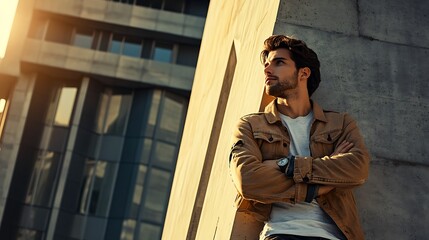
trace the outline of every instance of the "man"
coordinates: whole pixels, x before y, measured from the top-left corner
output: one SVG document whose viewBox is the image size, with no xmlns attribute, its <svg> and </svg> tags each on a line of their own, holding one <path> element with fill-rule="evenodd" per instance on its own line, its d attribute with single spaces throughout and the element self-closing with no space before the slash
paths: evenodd
<svg viewBox="0 0 429 240">
<path fill-rule="evenodd" d="M 274 35 L 265 40 L 261 58 L 265 68 L 265 92 L 275 98 L 265 109 L 263 113 L 250 114 L 241 118 L 233 137 L 234 143 L 231 151 L 230 162 L 231 175 L 238 192 L 237 201 L 238 211 L 244 211 L 257 221 L 264 222 L 264 226 L 259 236 L 259 240 L 310 239 L 363 239 L 364 237 L 359 221 L 353 193 L 354 187 L 363 184 L 368 175 L 369 155 L 355 121 L 347 114 L 321 110 L 321 106 L 309 99 L 320 83 L 319 61 L 316 53 L 302 41 L 281 35 Z"/>
</svg>

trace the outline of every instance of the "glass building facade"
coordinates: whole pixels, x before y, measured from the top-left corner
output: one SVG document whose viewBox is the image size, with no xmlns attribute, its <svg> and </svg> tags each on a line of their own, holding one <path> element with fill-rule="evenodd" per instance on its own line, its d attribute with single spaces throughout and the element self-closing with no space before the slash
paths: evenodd
<svg viewBox="0 0 429 240">
<path fill-rule="evenodd" d="M 2 148 L 0 152 L 1 173 L 0 178 L 9 184 L 1 189 L 4 198 L 0 206 L 3 210 L 0 231 L 0 239 L 143 239 L 153 240 L 160 239 L 172 182 L 198 54 L 208 1 L 184 0 L 120 0 L 110 1 L 88 0 L 36 0 L 29 24 L 19 74 L 4 82 L 0 71 L 0 83 L 8 86 L 8 91 L 3 91 L 0 101 L 0 132 Z M 93 10 L 98 3 L 107 15 L 112 8 L 126 10 L 123 14 L 138 12 L 128 19 L 144 18 L 148 13 L 157 15 L 158 20 L 148 21 L 146 25 L 125 24 L 121 21 L 113 22 L 97 15 L 62 11 L 60 5 L 76 6 L 78 1 L 83 13 Z M 184 23 L 167 27 L 157 27 L 163 16 L 184 19 Z M 177 33 L 176 27 L 181 27 L 191 33 Z M 11 134 L 20 131 L 19 138 L 10 139 Z M 19 106 L 21 94 L 25 103 Z"/>
</svg>

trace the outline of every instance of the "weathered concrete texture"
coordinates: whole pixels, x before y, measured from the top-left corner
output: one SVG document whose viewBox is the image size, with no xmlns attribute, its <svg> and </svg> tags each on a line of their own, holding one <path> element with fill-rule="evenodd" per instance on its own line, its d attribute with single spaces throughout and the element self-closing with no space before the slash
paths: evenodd
<svg viewBox="0 0 429 240">
<path fill-rule="evenodd" d="M 414 46 L 429 47 L 429 32 L 428 28 L 429 24 L 429 1 L 423 0 L 409 0 L 405 1 L 399 0 L 380 0 L 376 1 L 372 0 L 358 0 L 359 10 L 359 28 L 362 35 L 381 40 L 391 42 Z"/>
<path fill-rule="evenodd" d="M 378 159 L 373 159 L 370 172 L 370 176 L 366 184 L 356 190 L 357 202 L 367 240 L 376 239 L 427 239 L 429 232 L 427 225 L 429 221 L 429 166 L 418 166 L 403 164 L 395 164 L 395 162 Z"/>
<path fill-rule="evenodd" d="M 425 66 L 429 66 L 429 50 L 425 49 L 370 40 L 353 36 L 347 36 L 283 23 L 276 25 L 275 32 L 289 34 L 305 40 L 318 54 L 321 64 L 322 81 L 314 97 L 324 107 L 337 111 L 347 111 L 355 117 L 365 137 L 369 149 L 372 154 L 384 158 L 428 164 L 427 160 L 429 156 L 429 142 L 419 140 L 429 136 L 429 113 L 429 87 L 427 74 L 424 70 Z"/>
<path fill-rule="evenodd" d="M 294 24 L 316 28 L 331 32 L 336 32 L 353 35 L 358 35 L 358 11 L 355 0 L 319 0 L 315 1 L 311 0 L 287 0 L 285 1 L 281 1 L 277 18 L 278 20 Z"/>
<path fill-rule="evenodd" d="M 290 8 L 286 11 L 294 12 L 296 16 L 289 18 L 278 18 L 274 33 L 292 35 L 303 40 L 318 53 L 321 64 L 322 83 L 313 98 L 326 108 L 333 110 L 349 112 L 357 121 L 372 156 L 369 181 L 362 187 L 358 188 L 356 199 L 367 239 L 426 239 L 429 234 L 429 230 L 426 226 L 428 221 L 429 199 L 429 144 L 426 140 L 429 135 L 429 77 L 426 70 L 429 65 L 429 16 L 429 2 L 415 0 L 411 1 L 375 1 L 360 0 L 355 2 L 359 18 L 359 34 L 355 35 L 335 30 L 335 26 L 330 19 L 326 20 L 319 18 L 317 23 L 306 23 L 309 19 L 300 23 L 296 21 L 303 14 L 307 14 L 313 7 L 297 6 L 295 1 L 284 0 L 281 5 Z M 341 21 L 355 21 L 352 14 L 349 19 Z M 328 11 L 322 8 L 313 11 Z"/>
</svg>

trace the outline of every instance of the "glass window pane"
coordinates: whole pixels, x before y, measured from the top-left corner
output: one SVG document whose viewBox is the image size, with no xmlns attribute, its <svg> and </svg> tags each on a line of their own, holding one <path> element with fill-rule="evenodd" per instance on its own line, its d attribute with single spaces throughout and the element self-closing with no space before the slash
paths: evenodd
<svg viewBox="0 0 429 240">
<path fill-rule="evenodd" d="M 184 3 L 184 0 L 165 0 L 164 5 L 164 10 L 176 12 L 182 12 Z"/>
<path fill-rule="evenodd" d="M 92 185 L 96 161 L 92 159 L 87 159 L 85 163 L 84 178 L 82 184 L 81 191 L 81 195 L 79 212 L 86 215 L 90 197 L 90 190 Z"/>
<path fill-rule="evenodd" d="M 150 155 L 152 147 L 152 140 L 147 138 L 145 138 L 144 140 L 143 138 L 143 143 L 141 148 L 142 148 L 140 160 L 143 163 L 148 163 L 150 159 Z"/>
<path fill-rule="evenodd" d="M 40 151 L 36 160 L 33 170 L 28 191 L 26 197 L 25 201 L 27 204 L 43 206 L 50 207 L 52 200 L 52 196 L 54 192 L 55 183 L 57 178 L 59 169 L 60 155 L 56 153 L 49 151 Z"/>
<path fill-rule="evenodd" d="M 122 240 L 134 240 L 134 233 L 136 225 L 136 221 L 131 219 L 129 219 L 123 221 L 122 230 L 120 238 Z"/>
<path fill-rule="evenodd" d="M 171 144 L 159 141 L 156 144 L 154 157 L 155 155 L 155 161 L 162 166 L 166 167 L 170 167 L 176 158 L 176 146 Z"/>
<path fill-rule="evenodd" d="M 209 2 L 209 0 L 186 0 L 186 2 L 185 13 L 197 16 L 205 17 L 207 14 Z"/>
<path fill-rule="evenodd" d="M 177 141 L 178 135 L 181 130 L 183 123 L 182 124 L 185 105 L 184 107 L 184 101 L 178 98 L 174 100 L 174 96 L 170 95 L 165 95 L 164 102 L 160 119 L 160 126 L 159 124 L 160 130 L 158 137 L 162 139 L 167 139 L 174 142 Z"/>
<path fill-rule="evenodd" d="M 70 121 L 77 92 L 77 88 L 73 87 L 65 87 L 61 89 L 61 91 L 59 101 L 55 116 L 54 124 L 58 126 L 69 126 Z"/>
<path fill-rule="evenodd" d="M 141 203 L 142 196 L 145 179 L 146 178 L 147 168 L 145 165 L 139 165 L 138 169 L 138 173 L 136 179 L 135 185 L 132 202 L 130 210 L 129 215 L 130 218 L 137 219 L 138 214 Z"/>
<path fill-rule="evenodd" d="M 161 223 L 162 223 L 164 215 L 165 210 L 167 206 L 171 173 L 169 172 L 156 169 L 152 168 L 149 179 L 148 187 L 147 191 L 148 191 L 145 201 L 143 214 L 143 218 Z"/>
<path fill-rule="evenodd" d="M 142 44 L 141 40 L 135 39 L 130 39 L 126 38 L 124 42 L 124 44 L 122 54 L 125 55 L 133 57 L 138 57 L 138 59 L 141 55 L 142 49 Z"/>
<path fill-rule="evenodd" d="M 98 33 L 100 34 L 99 39 L 100 37 L 99 47 L 98 45 L 98 50 L 103 51 L 107 51 L 108 49 L 110 38 L 111 33 L 110 35 L 110 33 L 102 32 Z"/>
<path fill-rule="evenodd" d="M 108 94 L 104 93 L 102 93 L 100 97 L 100 102 L 98 107 L 98 111 L 96 119 L 95 130 L 98 133 L 102 133 L 103 126 L 108 104 L 109 98 Z"/>
<path fill-rule="evenodd" d="M 122 38 L 121 36 L 113 36 L 112 40 L 111 40 L 109 48 L 109 52 L 119 54 L 121 54 Z"/>
<path fill-rule="evenodd" d="M 173 44 L 163 43 L 156 43 L 155 45 L 152 59 L 158 61 L 171 63 L 173 59 Z"/>
<path fill-rule="evenodd" d="M 188 45 L 184 45 L 184 44 L 179 46 L 177 60 L 177 64 L 178 64 L 195 67 L 197 63 L 199 51 L 199 46 Z"/>
<path fill-rule="evenodd" d="M 80 207 L 79 212 L 83 214 L 88 214 L 97 216 L 101 216 L 105 217 L 108 213 L 108 208 L 110 203 L 115 181 L 117 169 L 117 164 L 104 161 L 96 161 L 92 159 L 87 159 L 85 165 L 85 169 L 84 178 L 81 190 Z"/>
<path fill-rule="evenodd" d="M 93 32 L 90 30 L 76 29 L 76 30 L 72 43 L 72 45 L 84 48 L 92 48 L 93 40 Z"/>
<path fill-rule="evenodd" d="M 162 92 L 160 90 L 157 90 L 153 91 L 150 109 L 148 121 L 146 128 L 146 136 L 152 136 L 154 131 L 155 126 L 157 121 Z"/>
<path fill-rule="evenodd" d="M 161 239 L 161 227 L 159 226 L 154 225 L 145 223 L 141 223 L 140 226 L 140 239 L 145 239 L 156 240 Z"/>
<path fill-rule="evenodd" d="M 121 135 L 124 133 L 126 123 L 131 103 L 131 94 L 117 94 L 115 95 L 111 95 L 110 98 L 108 113 L 107 113 L 105 126 L 103 132 L 106 133 Z"/>
<path fill-rule="evenodd" d="M 19 228 L 17 234 L 17 240 L 37 240 L 42 239 L 42 232 L 30 229 L 23 228 Z"/>
<path fill-rule="evenodd" d="M 69 25 L 65 23 L 53 21 L 50 21 L 49 24 L 46 36 L 46 40 L 60 43 L 69 44 L 71 39 L 72 27 Z"/>
<path fill-rule="evenodd" d="M 92 188 L 88 212 L 97 216 L 107 216 L 108 212 L 108 207 L 111 201 L 110 201 L 113 189 L 116 173 L 117 164 L 103 161 L 99 161 L 96 165 L 95 171 L 93 171 L 94 177 L 93 188 Z"/>
</svg>

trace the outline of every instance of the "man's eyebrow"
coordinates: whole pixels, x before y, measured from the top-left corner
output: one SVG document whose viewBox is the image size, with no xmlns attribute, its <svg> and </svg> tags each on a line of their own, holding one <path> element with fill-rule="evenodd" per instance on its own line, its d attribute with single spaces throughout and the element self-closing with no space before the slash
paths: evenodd
<svg viewBox="0 0 429 240">
<path fill-rule="evenodd" d="M 276 57 L 270 60 L 268 59 L 264 62 L 266 63 L 270 61 L 273 62 L 273 61 L 282 60 L 288 60 L 288 58 L 282 57 Z"/>
<path fill-rule="evenodd" d="M 289 60 L 287 58 L 283 57 L 276 57 L 274 58 L 270 61 L 281 60 Z"/>
</svg>

